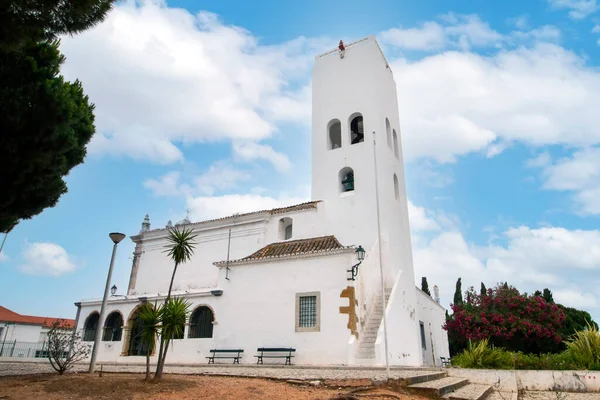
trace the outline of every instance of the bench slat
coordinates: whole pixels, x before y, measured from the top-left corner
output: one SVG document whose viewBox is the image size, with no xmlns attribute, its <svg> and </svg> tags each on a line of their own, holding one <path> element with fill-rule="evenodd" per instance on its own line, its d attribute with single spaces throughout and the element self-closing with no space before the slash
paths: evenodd
<svg viewBox="0 0 600 400">
<path fill-rule="evenodd" d="M 213 349 L 209 351 L 215 353 L 233 353 L 244 352 L 244 350 L 242 349 Z"/>
<path fill-rule="evenodd" d="M 257 351 L 262 352 L 294 352 L 297 350 L 293 348 L 258 348 Z"/>
</svg>

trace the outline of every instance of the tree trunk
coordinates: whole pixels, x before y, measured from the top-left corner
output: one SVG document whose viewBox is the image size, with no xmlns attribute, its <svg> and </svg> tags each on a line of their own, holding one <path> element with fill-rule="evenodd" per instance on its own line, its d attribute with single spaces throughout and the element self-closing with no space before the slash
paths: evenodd
<svg viewBox="0 0 600 400">
<path fill-rule="evenodd" d="M 155 375 L 155 379 L 162 379 L 162 376 L 167 353 L 169 345 L 169 340 L 167 340 L 165 344 L 164 351 L 161 360 L 157 366 L 157 371 Z"/>
<path fill-rule="evenodd" d="M 171 279 L 167 297 L 165 301 L 165 305 L 167 303 L 171 296 L 171 293 L 175 275 L 178 267 L 178 263 L 175 263 L 174 269 L 173 272 Z"/>
<path fill-rule="evenodd" d="M 147 350 L 146 359 L 146 380 L 149 380 L 150 378 L 150 351 L 151 353 L 150 346 L 149 346 Z"/>
<path fill-rule="evenodd" d="M 161 339 L 159 351 L 159 355 L 155 374 L 154 379 L 157 380 L 162 378 L 162 373 L 164 362 L 164 358 L 166 355 L 166 348 L 168 348 L 168 340 L 171 338 L 167 338 L 167 346 L 163 349 L 165 341 L 164 335 L 161 335 Z M 178 265 L 178 263 L 175 263 L 171 279 L 167 297 L 164 304 L 166 305 L 170 299 L 173 284 Z"/>
</svg>

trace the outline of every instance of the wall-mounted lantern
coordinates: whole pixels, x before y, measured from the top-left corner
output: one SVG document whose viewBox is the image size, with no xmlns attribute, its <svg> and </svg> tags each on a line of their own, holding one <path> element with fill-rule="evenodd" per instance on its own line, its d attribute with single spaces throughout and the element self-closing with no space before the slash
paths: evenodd
<svg viewBox="0 0 600 400">
<path fill-rule="evenodd" d="M 358 261 L 358 263 L 352 266 L 350 270 L 346 271 L 351 273 L 351 277 L 347 279 L 350 280 L 354 281 L 356 277 L 358 274 L 358 268 L 360 264 L 361 264 L 365 257 L 365 250 L 359 245 L 355 252 L 356 258 Z"/>
<path fill-rule="evenodd" d="M 114 296 L 115 296 L 115 295 L 117 291 L 117 286 L 115 285 L 113 285 L 110 290 L 111 291 L 111 295 Z"/>
</svg>

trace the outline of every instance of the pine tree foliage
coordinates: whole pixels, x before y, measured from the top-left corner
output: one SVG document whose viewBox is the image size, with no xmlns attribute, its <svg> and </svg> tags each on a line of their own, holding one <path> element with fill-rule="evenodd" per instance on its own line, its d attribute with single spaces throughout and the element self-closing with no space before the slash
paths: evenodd
<svg viewBox="0 0 600 400">
<path fill-rule="evenodd" d="M 427 279 L 426 277 L 422 277 L 421 288 L 421 290 L 429 296 L 431 296 L 431 294 L 429 290 Z"/>
<path fill-rule="evenodd" d="M 0 50 L 14 50 L 30 42 L 52 41 L 65 34 L 76 34 L 90 28 L 103 21 L 113 6 L 116 0 L 5 0 L 0 3 Z"/>
<path fill-rule="evenodd" d="M 458 305 L 463 304 L 462 289 L 461 277 L 460 279 L 459 277 L 456 283 L 456 287 L 453 302 L 454 305 Z"/>
<path fill-rule="evenodd" d="M 94 107 L 84 93 L 80 81 L 67 82 L 58 72 L 65 59 L 58 50 L 59 41 L 31 43 L 18 51 L 0 52 L 0 105 L 0 170 L 0 180 L 2 187 L 0 194 L 0 232 L 8 232 L 22 219 L 30 219 L 48 207 L 53 207 L 68 189 L 63 177 L 75 166 L 82 163 L 86 154 L 86 146 L 95 132 L 93 111 Z"/>
</svg>

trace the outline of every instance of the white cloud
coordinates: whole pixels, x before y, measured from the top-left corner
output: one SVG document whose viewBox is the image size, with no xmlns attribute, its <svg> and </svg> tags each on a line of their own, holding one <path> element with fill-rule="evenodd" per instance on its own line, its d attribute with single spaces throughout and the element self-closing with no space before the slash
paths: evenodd
<svg viewBox="0 0 600 400">
<path fill-rule="evenodd" d="M 223 162 L 219 162 L 212 165 L 207 172 L 194 179 L 194 186 L 198 189 L 200 193 L 207 195 L 213 195 L 218 190 L 225 190 L 235 188 L 241 182 L 247 181 L 252 177 L 248 172 L 234 168 L 230 164 Z"/>
<path fill-rule="evenodd" d="M 147 179 L 144 183 L 144 187 L 151 190 L 155 196 L 176 196 L 182 194 L 179 186 L 180 172 L 178 171 L 172 171 L 157 179 Z"/>
<path fill-rule="evenodd" d="M 576 207 L 576 212 L 585 215 L 596 215 L 600 214 L 600 147 L 590 147 L 575 152 L 569 157 L 560 159 L 553 163 L 548 154 L 544 153 L 537 158 L 528 162 L 529 165 L 535 166 L 543 168 L 542 175 L 545 181 L 543 185 L 543 189 L 574 192 L 573 197 Z"/>
<path fill-rule="evenodd" d="M 573 19 L 582 19 L 586 17 L 591 14 L 595 13 L 598 9 L 597 0 L 548 0 L 551 6 L 557 9 L 569 9 L 569 16 Z"/>
<path fill-rule="evenodd" d="M 507 22 L 511 24 L 512 24 L 519 29 L 525 29 L 529 27 L 529 16 L 527 15 L 520 15 L 520 16 L 509 18 Z"/>
<path fill-rule="evenodd" d="M 383 42 L 405 49 L 412 50 L 434 50 L 444 48 L 447 44 L 446 34 L 443 27 L 438 22 L 424 22 L 420 28 L 392 28 L 381 33 L 380 36 Z"/>
<path fill-rule="evenodd" d="M 594 308 L 598 308 L 599 303 L 597 298 L 594 294 L 590 293 L 582 293 L 580 289 L 575 287 L 563 290 L 560 290 L 553 292 L 553 298 L 558 302 L 562 304 L 567 304 L 572 307 L 582 309 Z"/>
<path fill-rule="evenodd" d="M 467 50 L 472 47 L 481 47 L 498 44 L 502 41 L 502 35 L 492 29 L 476 15 L 463 15 L 449 14 L 442 17 L 443 23 L 430 21 L 423 23 L 419 28 L 393 28 L 382 32 L 380 35 L 382 41 L 389 44 L 403 49 L 412 50 L 437 50 L 448 47 L 455 47 Z"/>
<path fill-rule="evenodd" d="M 600 122 L 594 105 L 600 103 L 600 72 L 586 66 L 583 58 L 557 45 L 542 43 L 534 46 L 501 51 L 491 56 L 451 51 L 426 57 L 417 61 L 410 61 L 402 58 L 391 62 L 397 84 L 402 127 L 403 147 L 408 161 L 420 158 L 432 158 L 441 163 L 455 162 L 458 157 L 469 153 L 483 151 L 494 154 L 514 141 L 537 147 L 554 144 L 573 146 L 586 146 L 600 142 Z"/>
<path fill-rule="evenodd" d="M 24 262 L 19 268 L 24 272 L 33 275 L 47 275 L 58 276 L 66 273 L 73 272 L 76 268 L 75 262 L 65 249 L 58 244 L 46 242 L 35 242 L 27 245 L 22 254 Z"/>
<path fill-rule="evenodd" d="M 241 142 L 234 142 L 233 147 L 234 155 L 240 159 L 246 161 L 261 160 L 265 160 L 270 162 L 277 171 L 284 172 L 289 171 L 292 165 L 287 155 L 275 151 L 271 146 L 252 142 Z"/>
<path fill-rule="evenodd" d="M 484 282 L 488 288 L 499 282 L 507 281 L 522 291 L 532 292 L 548 287 L 555 293 L 555 299 L 569 306 L 582 308 L 596 314 L 596 318 L 600 317 L 600 304 L 595 297 L 596 285 L 595 278 L 600 270 L 600 230 L 570 230 L 560 227 L 549 227 L 535 228 L 524 226 L 509 228 L 499 237 L 504 244 L 475 245 L 468 243 L 461 232 L 455 228 L 446 228 L 442 223 L 437 224 L 443 228 L 440 232 L 429 228 L 437 223 L 437 214 L 412 204 L 409 208 L 411 223 L 414 215 L 419 220 L 423 220 L 423 214 L 428 217 L 427 225 L 411 224 L 413 238 L 415 275 L 418 284 L 422 276 L 427 276 L 430 286 L 437 284 L 440 288 L 443 305 L 448 305 L 452 300 L 456 280 L 461 276 L 463 291 L 472 286 L 479 288 L 480 282 Z"/>
<path fill-rule="evenodd" d="M 255 194 L 232 194 L 220 196 L 209 196 L 187 197 L 187 206 L 190 210 L 191 221 L 199 221 L 228 216 L 237 213 L 244 213 L 281 207 L 297 204 L 308 201 L 308 198 L 289 196 L 281 196 L 277 198 Z"/>
<path fill-rule="evenodd" d="M 414 205 L 411 201 L 408 201 L 408 208 L 411 230 L 415 232 L 437 231 L 441 230 L 441 228 L 431 215 L 428 215 L 428 211 L 423 207 L 418 206 Z"/>
<path fill-rule="evenodd" d="M 249 32 L 238 27 L 225 25 L 213 14 L 204 11 L 194 15 L 183 9 L 170 8 L 162 1 L 154 0 L 139 2 L 127 0 L 112 11 L 103 23 L 76 36 L 62 38 L 61 50 L 67 58 L 62 71 L 68 79 L 80 78 L 95 107 L 97 133 L 90 144 L 90 153 L 126 155 L 141 160 L 164 163 L 183 160 L 183 155 L 177 146 L 178 142 L 194 143 L 204 141 L 239 139 L 257 141 L 273 135 L 277 130 L 275 122 L 305 118 L 309 109 L 306 82 L 312 54 L 321 49 L 320 41 L 301 38 L 274 46 L 261 45 Z"/>
<path fill-rule="evenodd" d="M 212 165 L 203 173 L 190 179 L 189 182 L 182 182 L 180 171 L 171 171 L 157 179 L 147 179 L 144 183 L 144 187 L 151 190 L 155 196 L 186 196 L 205 195 L 212 196 L 215 192 L 226 190 L 235 189 L 239 183 L 250 180 L 251 176 L 247 171 L 236 168 L 226 161 L 217 161 Z"/>
</svg>

